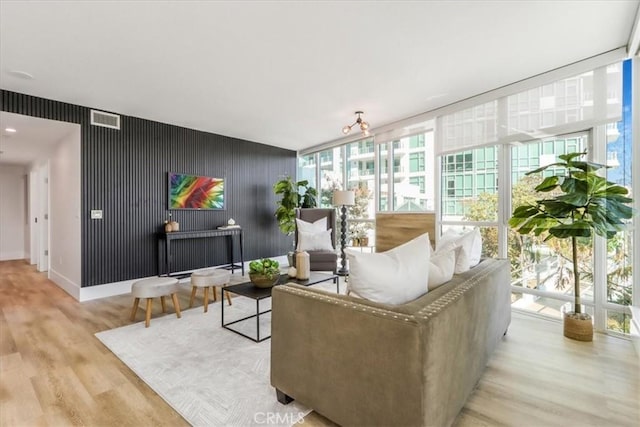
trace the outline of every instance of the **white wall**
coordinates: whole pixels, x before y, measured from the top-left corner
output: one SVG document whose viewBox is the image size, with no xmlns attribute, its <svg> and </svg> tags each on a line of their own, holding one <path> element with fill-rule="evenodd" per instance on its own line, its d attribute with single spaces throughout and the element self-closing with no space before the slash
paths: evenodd
<svg viewBox="0 0 640 427">
<path fill-rule="evenodd" d="M 50 169 L 49 174 L 50 236 L 49 247 L 50 267 L 49 278 L 75 298 L 79 298 L 81 283 L 81 189 L 80 126 L 60 141 L 49 160 Z"/>
<path fill-rule="evenodd" d="M 25 243 L 26 201 L 26 169 L 22 166 L 4 164 L 0 166 L 0 261 L 5 260 L 23 259 L 27 258 Z"/>
<path fill-rule="evenodd" d="M 33 168 L 29 171 L 28 186 L 28 218 L 29 222 L 26 233 L 29 239 L 28 251 L 30 264 L 36 264 L 38 260 L 38 232 L 37 234 L 38 225 L 35 220 L 38 215 L 37 204 L 37 199 L 38 193 L 36 185 L 37 185 L 37 170 Z"/>
</svg>

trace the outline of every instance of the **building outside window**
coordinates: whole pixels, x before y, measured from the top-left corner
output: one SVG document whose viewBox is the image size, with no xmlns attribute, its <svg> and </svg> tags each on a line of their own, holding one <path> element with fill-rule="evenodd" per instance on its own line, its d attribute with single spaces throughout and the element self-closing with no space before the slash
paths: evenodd
<svg viewBox="0 0 640 427">
<path fill-rule="evenodd" d="M 374 199 L 376 180 L 375 179 L 375 149 L 374 142 L 372 138 L 359 141 L 346 145 L 347 160 L 345 164 L 350 165 L 346 171 L 346 189 L 354 191 L 355 195 L 355 205 L 348 208 L 348 221 L 347 228 L 349 241 L 357 242 L 364 237 L 371 238 L 371 245 L 374 240 L 372 231 L 374 227 L 373 219 L 375 218 L 375 199 Z"/>
<path fill-rule="evenodd" d="M 313 155 L 299 156 L 298 159 L 298 175 L 297 180 L 307 180 L 310 187 L 316 187 L 316 170 L 317 172 L 316 156 L 312 154 Z"/>
<path fill-rule="evenodd" d="M 380 198 L 385 201 L 384 208 L 394 211 L 433 211 L 435 196 L 433 162 L 434 135 L 433 130 L 418 134 L 406 137 L 381 145 L 385 147 L 381 154 L 386 161 L 388 152 L 392 152 L 393 160 L 393 171 L 392 175 L 393 183 L 393 206 L 387 205 L 388 194 L 381 191 Z M 380 180 L 386 182 L 386 165 L 389 161 L 381 162 L 380 173 Z M 383 206 L 379 205 L 381 211 Z"/>
<path fill-rule="evenodd" d="M 344 181 L 343 174 L 343 167 L 342 150 L 339 146 L 328 150 L 323 151 L 319 153 L 320 163 L 320 188 L 318 194 L 318 206 L 326 208 L 333 207 L 332 195 L 334 190 L 342 190 Z"/>
<path fill-rule="evenodd" d="M 418 153 L 410 153 L 409 170 L 411 172 L 425 172 L 425 152 L 420 152 Z"/>
</svg>

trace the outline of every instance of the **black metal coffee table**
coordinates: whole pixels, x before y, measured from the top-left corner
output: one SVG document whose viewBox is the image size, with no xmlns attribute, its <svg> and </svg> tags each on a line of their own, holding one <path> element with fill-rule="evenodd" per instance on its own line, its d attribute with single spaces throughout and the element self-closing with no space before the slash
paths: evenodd
<svg viewBox="0 0 640 427">
<path fill-rule="evenodd" d="M 250 339 L 256 342 L 261 342 L 271 337 L 271 335 L 260 338 L 260 315 L 271 312 L 271 309 L 260 312 L 260 301 L 271 297 L 273 288 L 258 288 L 249 281 L 238 284 L 224 287 L 222 293 L 228 292 L 256 300 L 256 314 L 251 315 L 226 323 L 225 324 L 224 309 L 225 304 L 222 304 L 221 317 L 221 323 L 222 327 L 242 336 Z M 336 285 L 337 293 L 339 293 L 339 278 L 336 274 L 311 272 L 310 276 L 308 280 L 299 280 L 294 278 L 290 278 L 285 274 L 281 275 L 276 286 L 288 283 L 294 283 L 305 286 L 309 286 L 332 280 Z M 253 318 L 256 318 L 256 329 L 257 327 L 256 339 L 228 326 Z M 224 301 L 224 294 L 220 300 Z"/>
</svg>

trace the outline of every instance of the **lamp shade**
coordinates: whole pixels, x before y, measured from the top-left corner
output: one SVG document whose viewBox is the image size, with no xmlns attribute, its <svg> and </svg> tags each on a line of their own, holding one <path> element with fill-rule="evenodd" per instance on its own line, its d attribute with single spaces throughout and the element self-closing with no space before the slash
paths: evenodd
<svg viewBox="0 0 640 427">
<path fill-rule="evenodd" d="M 338 206 L 351 206 L 355 204 L 355 195 L 354 191 L 343 191 L 337 190 L 333 192 L 333 205 Z"/>
</svg>

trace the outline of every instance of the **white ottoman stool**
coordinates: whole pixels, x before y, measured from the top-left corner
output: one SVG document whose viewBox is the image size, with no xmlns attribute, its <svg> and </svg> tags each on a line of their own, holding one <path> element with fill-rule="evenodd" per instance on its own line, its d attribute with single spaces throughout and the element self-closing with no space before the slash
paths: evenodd
<svg viewBox="0 0 640 427">
<path fill-rule="evenodd" d="M 219 269 L 203 269 L 194 271 L 191 275 L 191 281 L 192 289 L 189 308 L 193 306 L 194 299 L 198 288 L 204 288 L 204 313 L 208 312 L 209 292 L 209 287 L 211 287 L 213 293 L 214 301 L 217 301 L 217 293 L 216 286 L 224 287 L 229 284 L 231 275 L 230 271 Z M 231 301 L 229 293 L 227 293 L 228 304 L 231 305 Z"/>
<path fill-rule="evenodd" d="M 177 293 L 179 289 L 178 283 L 178 279 L 167 277 L 158 277 L 139 280 L 133 283 L 131 293 L 135 298 L 130 320 L 134 321 L 138 307 L 140 298 L 146 298 L 146 317 L 145 326 L 149 328 L 152 308 L 152 298 L 160 297 L 163 313 L 167 311 L 164 297 L 170 295 L 172 298 L 177 317 L 181 317 L 179 302 L 177 297 Z"/>
</svg>

